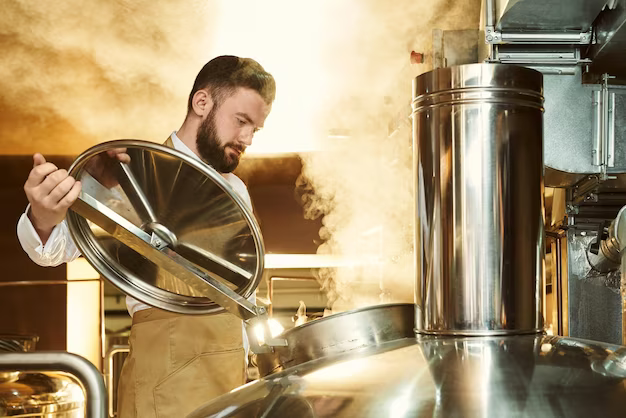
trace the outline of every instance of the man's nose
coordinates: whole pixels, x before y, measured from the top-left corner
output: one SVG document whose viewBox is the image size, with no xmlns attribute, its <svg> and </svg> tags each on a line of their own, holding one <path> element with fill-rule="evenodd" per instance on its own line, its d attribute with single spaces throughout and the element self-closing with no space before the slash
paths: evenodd
<svg viewBox="0 0 626 418">
<path fill-rule="evenodd" d="M 252 143 L 252 139 L 254 135 L 254 130 L 252 129 L 245 129 L 243 130 L 242 130 L 239 136 L 239 141 L 249 147 Z"/>
</svg>

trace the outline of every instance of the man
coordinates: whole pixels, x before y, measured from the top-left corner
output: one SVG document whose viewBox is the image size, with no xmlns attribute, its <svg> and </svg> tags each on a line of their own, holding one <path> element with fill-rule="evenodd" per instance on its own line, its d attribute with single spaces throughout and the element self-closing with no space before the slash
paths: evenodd
<svg viewBox="0 0 626 418">
<path fill-rule="evenodd" d="M 145 305 L 127 296 L 127 307 L 133 319 L 130 340 L 131 351 L 123 367 L 119 385 L 118 414 L 119 418 L 142 417 L 173 417 L 184 416 L 206 401 L 245 383 L 245 354 L 241 320 L 228 313 L 201 316 L 170 313 Z M 250 198 L 244 183 L 232 173 L 257 130 L 263 127 L 275 96 L 275 80 L 255 60 L 230 56 L 222 56 L 209 61 L 198 74 L 189 97 L 187 115 L 181 127 L 168 138 L 166 145 L 200 159 L 220 172 L 250 206 Z M 34 154 L 34 166 L 24 186 L 30 204 L 18 222 L 18 235 L 21 245 L 34 262 L 43 266 L 54 266 L 74 259 L 80 255 L 72 241 L 64 218 L 68 209 L 79 195 L 82 185 L 61 169 L 46 161 L 41 154 Z M 121 151 L 116 157 L 123 162 L 128 156 Z"/>
</svg>

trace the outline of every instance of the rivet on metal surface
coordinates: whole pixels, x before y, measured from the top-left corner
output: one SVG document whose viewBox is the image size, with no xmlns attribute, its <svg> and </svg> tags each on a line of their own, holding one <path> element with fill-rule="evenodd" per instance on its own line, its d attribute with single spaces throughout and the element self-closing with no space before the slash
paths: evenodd
<svg viewBox="0 0 626 418">
<path fill-rule="evenodd" d="M 163 248 L 167 246 L 167 243 L 162 240 L 153 232 L 151 235 L 150 244 L 157 249 L 161 250 Z"/>
</svg>

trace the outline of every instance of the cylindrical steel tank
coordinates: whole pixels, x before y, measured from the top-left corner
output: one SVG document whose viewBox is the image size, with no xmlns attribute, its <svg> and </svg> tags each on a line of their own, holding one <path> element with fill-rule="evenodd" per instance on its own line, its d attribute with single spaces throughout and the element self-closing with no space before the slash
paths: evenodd
<svg viewBox="0 0 626 418">
<path fill-rule="evenodd" d="M 531 69 L 506 65 L 473 64 L 434 70 L 417 77 L 414 83 L 413 117 L 416 188 L 416 248 L 418 282 L 416 288 L 416 325 L 418 332 L 437 334 L 485 335 L 538 332 L 542 329 L 541 308 L 541 281 L 544 270 L 542 112 L 542 74 Z"/>
</svg>

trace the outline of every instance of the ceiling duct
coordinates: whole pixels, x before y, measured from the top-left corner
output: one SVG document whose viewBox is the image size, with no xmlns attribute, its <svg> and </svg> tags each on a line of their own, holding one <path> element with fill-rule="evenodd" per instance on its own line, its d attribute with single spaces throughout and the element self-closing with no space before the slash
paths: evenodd
<svg viewBox="0 0 626 418">
<path fill-rule="evenodd" d="M 592 63 L 590 70 L 596 74 L 601 74 L 608 73 L 615 77 L 622 83 L 626 78 L 626 58 L 624 52 L 626 49 L 626 0 L 618 0 L 613 2 L 603 10 L 594 23 L 595 29 L 595 40 L 594 44 L 590 46 L 589 53 Z"/>
</svg>

